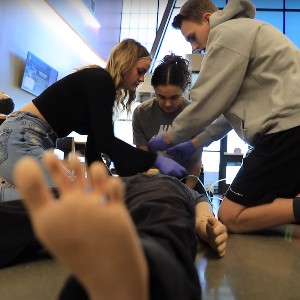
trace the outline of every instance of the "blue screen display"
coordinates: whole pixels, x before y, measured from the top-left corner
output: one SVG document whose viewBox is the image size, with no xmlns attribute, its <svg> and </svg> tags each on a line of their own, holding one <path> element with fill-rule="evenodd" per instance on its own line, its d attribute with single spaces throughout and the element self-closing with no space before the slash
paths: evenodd
<svg viewBox="0 0 300 300">
<path fill-rule="evenodd" d="M 25 67 L 21 88 L 30 93 L 36 96 L 40 95 L 44 90 L 57 81 L 58 73 L 57 71 L 47 64 L 30 52 L 28 52 Z"/>
</svg>

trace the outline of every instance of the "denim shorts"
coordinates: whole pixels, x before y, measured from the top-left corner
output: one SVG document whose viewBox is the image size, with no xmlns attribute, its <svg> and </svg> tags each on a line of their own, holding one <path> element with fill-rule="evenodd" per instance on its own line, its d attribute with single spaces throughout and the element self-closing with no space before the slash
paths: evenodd
<svg viewBox="0 0 300 300">
<path fill-rule="evenodd" d="M 32 156 L 40 163 L 49 187 L 53 187 L 55 186 L 51 178 L 43 165 L 42 158 L 46 150 L 53 148 L 55 148 L 58 136 L 49 125 L 30 113 L 21 111 L 10 114 L 0 127 L 0 176 L 11 183 L 14 184 L 13 172 L 16 162 L 21 158 L 25 156 Z M 1 188 L 0 202 L 12 200 L 15 200 L 15 189 L 9 188 Z M 9 194 L 14 194 L 14 196 L 10 198 Z"/>
</svg>

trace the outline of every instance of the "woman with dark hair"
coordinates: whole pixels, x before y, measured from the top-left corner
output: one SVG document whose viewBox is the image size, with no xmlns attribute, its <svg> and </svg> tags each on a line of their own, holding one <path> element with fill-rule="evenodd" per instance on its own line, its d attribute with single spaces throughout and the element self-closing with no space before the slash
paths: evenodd
<svg viewBox="0 0 300 300">
<path fill-rule="evenodd" d="M 174 119 L 184 108 L 190 104 L 190 101 L 184 97 L 184 93 L 190 83 L 191 75 L 188 67 L 189 62 L 182 57 L 171 53 L 163 58 L 160 63 L 155 69 L 151 78 L 151 84 L 155 93 L 155 97 L 148 100 L 139 105 L 134 111 L 133 116 L 133 135 L 134 143 L 138 148 L 149 151 L 148 143 L 151 138 L 156 135 L 167 131 L 172 125 Z M 185 181 L 190 188 L 194 188 L 203 193 L 203 189 L 198 180 L 200 173 L 202 164 L 201 160 L 202 152 L 202 147 L 185 161 L 179 161 L 188 170 L 188 176 Z M 163 155 L 168 155 L 164 151 Z"/>
</svg>

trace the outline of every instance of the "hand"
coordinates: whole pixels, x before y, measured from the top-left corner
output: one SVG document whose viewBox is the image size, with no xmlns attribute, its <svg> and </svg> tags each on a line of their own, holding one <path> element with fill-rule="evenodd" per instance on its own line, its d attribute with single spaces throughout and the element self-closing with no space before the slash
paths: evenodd
<svg viewBox="0 0 300 300">
<path fill-rule="evenodd" d="M 189 141 L 178 144 L 173 147 L 169 148 L 166 152 L 169 156 L 176 161 L 181 164 L 185 162 L 196 152 L 196 148 L 193 145 L 191 140 L 189 140 Z"/>
<path fill-rule="evenodd" d="M 176 162 L 169 158 L 165 157 L 161 155 L 158 155 L 153 166 L 160 170 L 163 174 L 172 176 L 180 178 L 186 175 L 187 174 L 187 170 Z"/>
<path fill-rule="evenodd" d="M 167 144 L 167 143 L 163 135 L 156 135 L 158 136 L 153 136 L 150 140 L 148 144 L 150 151 L 155 152 L 159 151 L 159 150 L 163 151 L 167 149 L 172 146 L 171 144 Z"/>
<path fill-rule="evenodd" d="M 226 243 L 228 238 L 227 229 L 225 225 L 220 222 L 220 221 L 213 217 L 209 217 L 207 220 L 206 229 L 208 238 L 208 242 L 210 246 L 218 255 L 220 257 L 224 256 L 225 254 Z"/>
</svg>

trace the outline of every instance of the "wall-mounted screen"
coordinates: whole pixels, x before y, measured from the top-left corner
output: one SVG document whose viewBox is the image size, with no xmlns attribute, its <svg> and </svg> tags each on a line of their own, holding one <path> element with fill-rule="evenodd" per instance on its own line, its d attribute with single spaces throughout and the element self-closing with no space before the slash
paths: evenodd
<svg viewBox="0 0 300 300">
<path fill-rule="evenodd" d="M 57 81 L 58 73 L 57 71 L 36 56 L 30 52 L 28 52 L 26 60 L 21 88 L 26 91 L 36 96 L 40 95 L 44 90 L 52 84 Z"/>
</svg>

